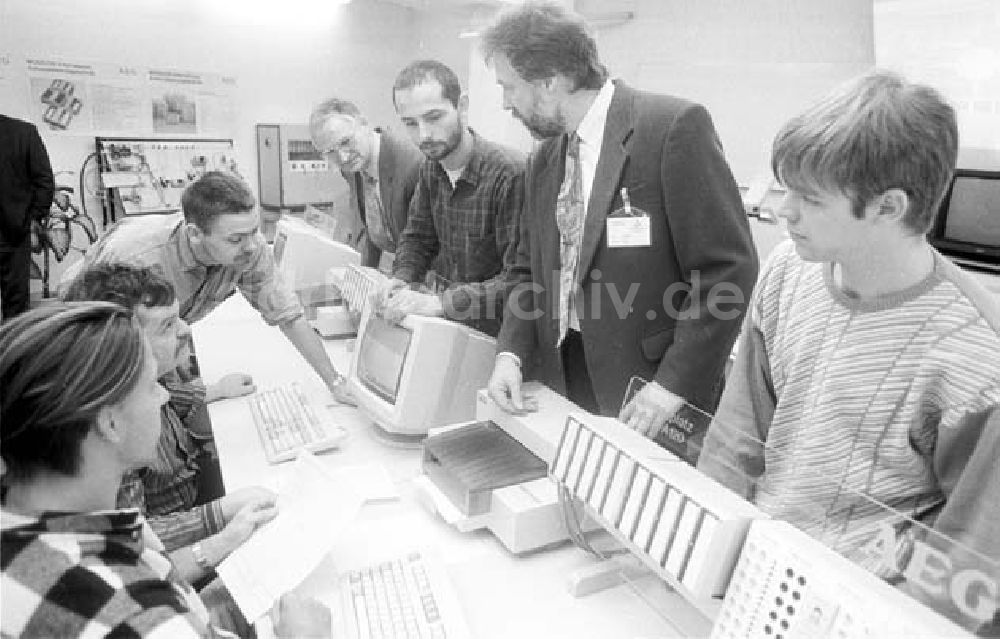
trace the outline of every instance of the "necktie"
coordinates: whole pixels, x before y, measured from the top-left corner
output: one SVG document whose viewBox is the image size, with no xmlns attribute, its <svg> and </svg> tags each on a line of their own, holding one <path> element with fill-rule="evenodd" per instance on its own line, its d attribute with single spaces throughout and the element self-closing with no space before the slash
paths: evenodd
<svg viewBox="0 0 1000 639">
<path fill-rule="evenodd" d="M 362 173 L 365 224 L 368 228 L 368 232 L 373 243 L 383 251 L 395 252 L 395 243 L 386 225 L 381 200 L 378 191 L 378 180 L 366 173 Z"/>
<path fill-rule="evenodd" d="M 564 178 L 557 197 L 556 208 L 556 220 L 560 235 L 559 325 L 559 334 L 557 346 L 561 345 L 569 327 L 569 310 L 570 298 L 575 287 L 577 270 L 585 216 L 579 155 L 579 137 L 574 133 L 569 136 L 567 144 Z"/>
</svg>

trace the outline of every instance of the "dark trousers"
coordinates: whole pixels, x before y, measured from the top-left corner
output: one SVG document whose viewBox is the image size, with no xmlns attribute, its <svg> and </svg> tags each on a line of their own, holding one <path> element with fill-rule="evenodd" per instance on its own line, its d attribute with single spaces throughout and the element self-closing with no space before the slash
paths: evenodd
<svg viewBox="0 0 1000 639">
<path fill-rule="evenodd" d="M 591 379 L 587 367 L 583 342 L 581 333 L 574 330 L 569 330 L 561 346 L 562 363 L 566 382 L 567 398 L 582 409 L 595 414 L 600 414 L 600 410 L 595 396 Z"/>
<path fill-rule="evenodd" d="M 30 298 L 30 267 L 31 263 L 30 242 L 26 241 L 21 246 L 0 246 L 0 316 L 4 321 L 18 314 L 28 310 Z"/>
</svg>

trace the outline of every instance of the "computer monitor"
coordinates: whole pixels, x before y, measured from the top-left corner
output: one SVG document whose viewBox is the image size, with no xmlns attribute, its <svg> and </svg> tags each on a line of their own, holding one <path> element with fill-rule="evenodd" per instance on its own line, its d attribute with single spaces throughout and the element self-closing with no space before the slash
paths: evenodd
<svg viewBox="0 0 1000 639">
<path fill-rule="evenodd" d="M 273 248 L 275 261 L 280 273 L 297 291 L 330 284 L 330 271 L 335 268 L 345 270 L 350 265 L 360 264 L 360 255 L 358 251 L 347 245 L 332 239 L 322 230 L 296 218 L 284 217 L 277 222 Z"/>
<path fill-rule="evenodd" d="M 315 319 L 316 308 L 340 302 L 340 286 L 344 273 L 350 265 L 360 264 L 360 253 L 347 245 L 332 239 L 322 230 L 296 218 L 283 217 L 276 225 L 273 250 L 278 273 L 297 293 L 310 320 Z"/>
<path fill-rule="evenodd" d="M 414 442 L 424 438 L 430 428 L 475 419 L 477 391 L 486 386 L 492 372 L 495 356 L 495 340 L 471 328 L 443 318 L 410 315 L 397 325 L 379 316 L 369 307 L 363 312 L 351 364 L 349 381 L 360 410 L 375 423 L 378 433 L 393 441 Z"/>
<path fill-rule="evenodd" d="M 929 234 L 929 241 L 943 253 L 952 257 L 960 264 L 992 271 L 1000 271 L 1000 171 L 990 171 L 958 169 L 942 201 L 934 227 Z"/>
</svg>

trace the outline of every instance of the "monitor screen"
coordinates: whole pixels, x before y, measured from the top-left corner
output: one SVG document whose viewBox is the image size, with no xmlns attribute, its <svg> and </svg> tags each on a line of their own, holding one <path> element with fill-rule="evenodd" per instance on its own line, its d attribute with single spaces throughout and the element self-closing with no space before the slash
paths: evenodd
<svg viewBox="0 0 1000 639">
<path fill-rule="evenodd" d="M 953 183 L 947 215 L 944 221 L 944 238 L 949 240 L 1000 247 L 1000 179 L 991 179 L 969 176 L 957 175 Z"/>
<path fill-rule="evenodd" d="M 379 317 L 374 316 L 369 319 L 360 342 L 357 364 L 357 378 L 369 390 L 387 402 L 395 404 L 406 359 L 412 336 L 411 330 L 389 322 Z"/>
<path fill-rule="evenodd" d="M 1000 171 L 957 169 L 950 185 L 942 201 L 934 227 L 928 235 L 931 244 L 966 267 L 992 271 L 1000 270 Z"/>
</svg>

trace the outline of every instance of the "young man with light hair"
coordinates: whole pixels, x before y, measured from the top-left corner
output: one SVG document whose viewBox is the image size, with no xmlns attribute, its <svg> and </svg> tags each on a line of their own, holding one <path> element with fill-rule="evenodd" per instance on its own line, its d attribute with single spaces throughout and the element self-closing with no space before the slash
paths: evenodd
<svg viewBox="0 0 1000 639">
<path fill-rule="evenodd" d="M 936 91 L 888 72 L 872 72 L 844 86 L 788 122 L 776 136 L 772 151 L 772 170 L 788 192 L 779 213 L 787 222 L 790 240 L 773 250 L 754 292 L 735 362 L 699 460 L 699 468 L 777 518 L 789 521 L 861 564 L 887 577 L 905 570 L 916 543 L 932 543 L 950 554 L 960 551 L 1000 559 L 1000 463 L 1000 311 L 995 300 L 969 276 L 931 247 L 925 237 L 956 166 L 958 135 L 955 112 Z M 934 528 L 933 534 L 911 521 Z"/>
</svg>

